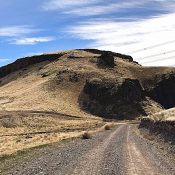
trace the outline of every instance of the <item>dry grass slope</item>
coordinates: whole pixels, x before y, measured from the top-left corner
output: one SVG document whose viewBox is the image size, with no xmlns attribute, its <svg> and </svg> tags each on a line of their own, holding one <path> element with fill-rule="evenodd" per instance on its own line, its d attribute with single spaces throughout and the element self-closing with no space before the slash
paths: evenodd
<svg viewBox="0 0 175 175">
<path fill-rule="evenodd" d="M 139 80 L 143 87 L 148 81 L 153 84 L 155 77 L 175 72 L 175 69 L 171 68 L 157 68 L 143 67 L 132 61 L 123 58 L 115 57 L 115 68 L 100 68 L 97 64 L 101 51 L 81 50 L 71 50 L 69 51 L 63 51 L 42 55 L 37 57 L 38 61 L 36 63 L 34 56 L 30 62 L 30 58 L 24 59 L 20 66 L 17 66 L 13 71 L 12 67 L 15 67 L 16 62 L 11 68 L 11 65 L 8 66 L 8 70 L 0 79 L 0 155 L 5 154 L 10 154 L 22 149 L 36 146 L 44 144 L 56 142 L 63 139 L 80 136 L 85 130 L 95 130 L 105 124 L 101 118 L 91 114 L 81 109 L 79 103 L 79 96 L 83 89 L 87 79 L 91 78 L 102 79 L 100 78 L 112 79 L 116 79 L 121 77 L 125 77 Z M 149 98 L 144 101 L 142 105 L 147 114 L 151 114 L 162 110 L 162 107 L 156 102 L 155 102 Z M 127 113 L 135 115 L 133 108 L 127 110 L 123 109 Z M 4 69 L 0 68 L 2 72 Z M 17 63 L 20 63 L 20 59 Z"/>
<path fill-rule="evenodd" d="M 86 119 L 78 118 L 70 116 L 70 117 L 58 114 L 53 114 L 41 113 L 41 114 L 33 112 L 32 113 L 20 112 L 8 112 L 0 114 L 0 155 L 10 154 L 22 149 L 34 147 L 45 144 L 53 143 L 65 139 L 75 137 L 80 137 L 82 133 L 86 130 L 95 130 L 103 126 L 105 122 L 95 119 Z"/>
</svg>

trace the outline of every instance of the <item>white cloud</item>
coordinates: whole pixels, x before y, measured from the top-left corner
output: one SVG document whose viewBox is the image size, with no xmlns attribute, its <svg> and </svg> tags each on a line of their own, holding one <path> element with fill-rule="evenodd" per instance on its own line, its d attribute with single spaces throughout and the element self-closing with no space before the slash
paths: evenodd
<svg viewBox="0 0 175 175">
<path fill-rule="evenodd" d="M 0 58 L 0 63 L 6 62 L 11 60 L 10 59 Z"/>
<path fill-rule="evenodd" d="M 7 27 L 0 27 L 0 37 L 11 37 L 20 36 L 26 34 L 35 33 L 33 32 L 40 31 L 29 26 L 9 26 Z"/>
<path fill-rule="evenodd" d="M 47 42 L 49 42 L 55 40 L 55 38 L 53 37 L 27 37 L 32 35 L 30 34 L 36 33 L 43 30 L 39 29 L 36 29 L 30 26 L 9 26 L 7 27 L 0 27 L 0 37 L 4 37 L 8 39 L 5 39 L 5 41 L 11 44 L 20 45 L 34 45 L 38 43 Z"/>
<path fill-rule="evenodd" d="M 80 8 L 76 8 L 65 12 L 67 14 L 73 14 L 81 16 L 85 16 L 98 15 L 105 14 L 113 12 L 115 12 L 115 13 L 120 11 L 125 10 L 136 7 L 140 5 L 142 5 L 148 2 L 142 1 L 136 1 L 134 2 L 130 2 L 114 3 L 109 3 L 107 6 L 106 4 L 102 5 L 89 6 Z"/>
<path fill-rule="evenodd" d="M 150 46 L 162 43 L 169 41 L 175 40 L 174 35 L 175 37 L 175 13 L 171 13 L 173 14 L 168 14 L 155 17 L 152 18 L 128 22 L 126 21 L 120 22 L 113 20 L 110 21 L 106 20 L 92 21 L 81 23 L 78 25 L 69 28 L 68 32 L 75 37 L 81 38 L 82 39 L 91 41 L 93 43 L 88 47 L 109 50 L 110 50 L 127 54 L 132 52 L 136 50 L 143 49 L 142 51 L 133 53 L 132 55 L 135 59 L 135 60 L 140 62 L 147 66 L 154 65 L 161 65 L 159 66 L 168 65 L 175 65 L 175 59 L 167 59 L 166 61 L 166 57 L 171 57 L 175 56 L 175 52 L 166 54 L 169 51 L 174 50 L 174 46 L 175 42 L 174 42 L 154 48 L 145 50 L 144 48 L 150 47 Z M 159 53 L 166 53 L 161 55 L 143 59 L 141 58 L 145 57 Z M 154 62 L 152 61 L 157 59 L 165 58 L 164 60 L 158 60 Z"/>
<path fill-rule="evenodd" d="M 55 38 L 53 37 L 32 37 L 30 38 L 24 38 L 14 39 L 11 43 L 11 44 L 22 45 L 34 45 L 38 43 L 47 42 L 49 42 L 55 40 Z"/>
<path fill-rule="evenodd" d="M 175 5 L 175 1 L 173 0 L 146 0 L 148 1 L 142 0 L 130 0 L 120 1 L 110 0 L 106 1 L 100 0 L 47 0 L 42 6 L 43 10 L 49 11 L 52 10 L 56 11 L 56 10 L 60 13 L 68 14 L 70 15 L 87 16 L 91 16 L 98 15 L 115 13 L 125 11 L 127 12 L 128 9 L 132 9 L 135 10 L 135 8 L 146 8 L 150 9 L 157 11 L 171 12 L 174 11 Z"/>
<path fill-rule="evenodd" d="M 148 3 L 146 0 L 146 2 L 143 0 L 137 1 L 135 0 L 122 2 L 117 2 L 113 0 L 110 0 L 107 2 L 100 0 L 50 0 L 46 2 L 45 2 L 42 7 L 45 10 L 58 10 L 58 11 L 63 13 L 72 15 L 72 14 L 80 16 L 84 16 L 97 15 L 120 11 L 126 9 L 132 8 Z"/>
<path fill-rule="evenodd" d="M 42 7 L 45 10 L 57 10 L 69 8 L 78 7 L 87 5 L 91 5 L 96 3 L 100 1 L 101 0 L 49 0 L 43 4 Z"/>
</svg>

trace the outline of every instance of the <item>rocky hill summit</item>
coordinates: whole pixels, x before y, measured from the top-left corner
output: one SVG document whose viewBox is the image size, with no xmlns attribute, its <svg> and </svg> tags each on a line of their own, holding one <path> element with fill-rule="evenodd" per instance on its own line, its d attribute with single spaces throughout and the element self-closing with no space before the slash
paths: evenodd
<svg viewBox="0 0 175 175">
<path fill-rule="evenodd" d="M 158 112 L 165 108 L 167 109 L 175 106 L 175 68 L 165 67 L 144 67 L 134 61 L 132 57 L 127 55 L 116 53 L 109 51 L 104 51 L 93 49 L 80 49 L 76 50 L 62 51 L 19 59 L 13 63 L 0 68 L 0 106 L 1 110 L 36 110 L 55 111 L 69 115 L 84 116 L 96 115 L 105 118 L 126 119 L 132 119 L 137 117 L 144 116 Z"/>
</svg>

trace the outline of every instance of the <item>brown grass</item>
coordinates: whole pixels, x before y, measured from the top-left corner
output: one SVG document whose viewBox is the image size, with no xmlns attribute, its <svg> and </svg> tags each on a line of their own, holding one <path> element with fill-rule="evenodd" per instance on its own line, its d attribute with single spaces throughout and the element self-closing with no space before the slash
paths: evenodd
<svg viewBox="0 0 175 175">
<path fill-rule="evenodd" d="M 76 137 L 81 137 L 84 131 L 88 130 L 92 130 L 94 131 L 103 126 L 105 124 L 101 120 L 93 119 L 89 119 L 69 117 L 65 116 L 61 117 L 49 114 L 43 114 L 23 113 L 13 112 L 13 113 L 10 112 L 6 113 L 0 114 L 0 155 L 7 154 L 11 154 L 16 152 L 16 151 L 34 147 L 41 145 L 48 144 L 60 141 L 66 139 Z"/>
<path fill-rule="evenodd" d="M 61 51 L 66 54 L 59 60 L 55 60 L 54 62 L 43 62 L 12 73 L 3 78 L 0 79 L 0 155 L 5 154 L 11 154 L 17 151 L 45 144 L 53 143 L 65 139 L 75 137 L 79 137 L 87 130 L 92 134 L 100 130 L 105 123 L 98 117 L 85 112 L 80 109 L 78 102 L 78 98 L 84 86 L 84 84 L 87 78 L 102 78 L 100 77 L 117 78 L 115 76 L 133 78 L 140 78 L 143 82 L 146 75 L 148 80 L 149 76 L 156 72 L 157 74 L 169 72 L 169 69 L 157 69 L 153 72 L 154 70 L 145 68 L 121 59 L 116 59 L 116 67 L 111 70 L 98 68 L 95 62 L 89 60 L 96 59 L 97 55 L 89 52 L 72 50 L 73 51 Z M 49 114 L 44 114 L 44 113 L 49 111 L 50 112 L 55 112 L 80 117 L 78 118 L 69 118 L 64 117 L 62 118 Z M 28 110 L 37 111 L 44 111 L 43 114 L 24 113 L 12 112 L 15 111 L 30 111 Z M 72 77 L 77 74 L 76 81 L 72 81 Z M 66 59 L 71 56 L 76 57 L 73 59 Z M 159 107 L 153 106 L 155 112 Z M 141 72 L 143 76 L 137 77 Z"/>
<path fill-rule="evenodd" d="M 175 108 L 170 108 L 172 109 L 164 110 L 163 110 L 159 112 L 149 116 L 150 119 L 157 121 L 175 121 Z"/>
</svg>

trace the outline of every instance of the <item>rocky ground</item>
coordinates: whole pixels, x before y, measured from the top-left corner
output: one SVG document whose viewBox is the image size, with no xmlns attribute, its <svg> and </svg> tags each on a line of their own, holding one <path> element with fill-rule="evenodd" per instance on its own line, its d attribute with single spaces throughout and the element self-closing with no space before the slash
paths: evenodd
<svg viewBox="0 0 175 175">
<path fill-rule="evenodd" d="M 132 175 L 173 175 L 175 171 L 175 162 L 173 156 L 175 155 L 171 155 L 171 156 L 156 143 L 143 137 L 139 132 L 136 125 L 132 125 L 127 124 L 123 125 L 120 125 L 108 131 L 104 131 L 99 133 L 94 137 L 90 139 L 86 140 L 78 140 L 68 141 L 42 148 L 31 151 L 24 155 L 19 156 L 18 158 L 10 159 L 6 160 L 3 164 L 3 168 L 1 168 L 2 174 L 9 175 L 31 175 L 35 174 L 52 175 L 70 175 L 74 174 L 83 175 L 106 175 L 119 174 L 123 175 L 127 174 Z"/>
<path fill-rule="evenodd" d="M 149 138 L 149 139 L 154 140 L 165 146 L 168 151 L 175 153 L 175 146 L 174 148 L 175 142 L 175 114 L 175 108 L 171 108 L 171 109 L 163 111 L 147 117 L 143 118 L 140 123 L 139 128 L 142 134 Z"/>
</svg>

